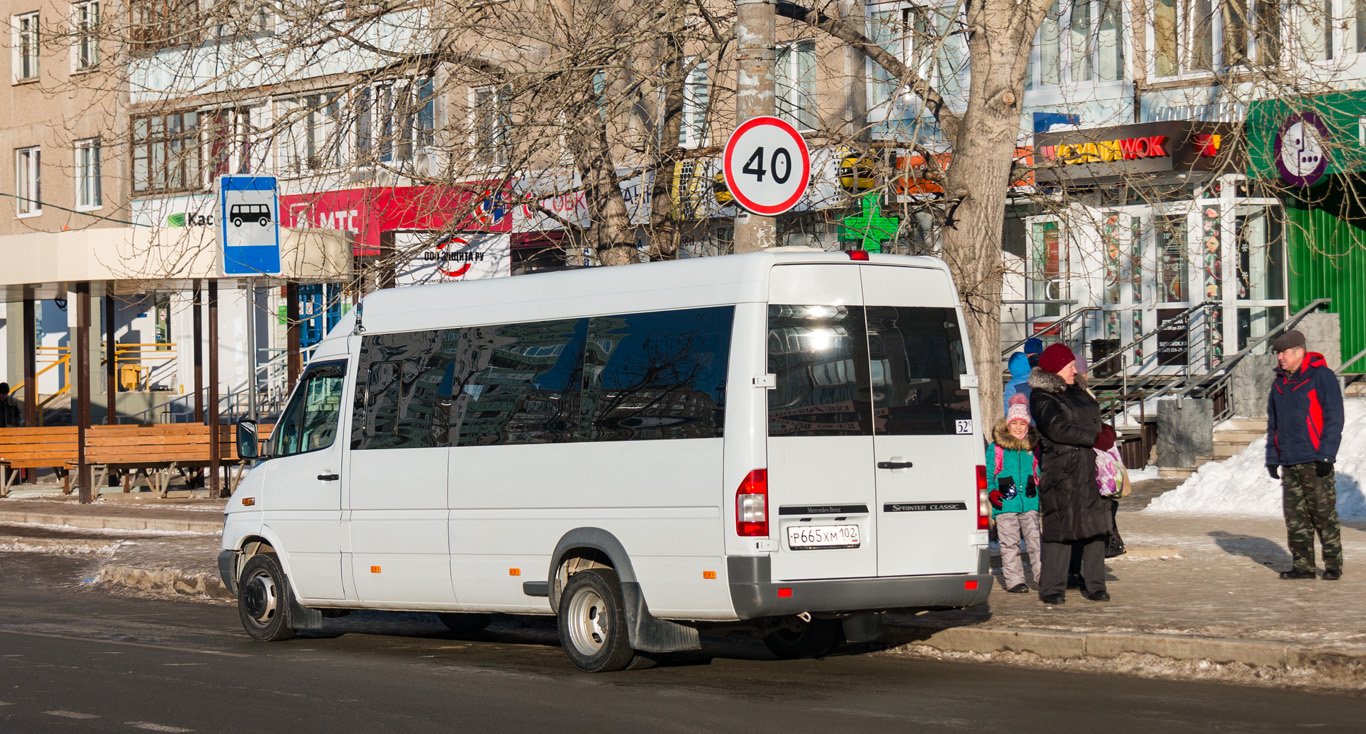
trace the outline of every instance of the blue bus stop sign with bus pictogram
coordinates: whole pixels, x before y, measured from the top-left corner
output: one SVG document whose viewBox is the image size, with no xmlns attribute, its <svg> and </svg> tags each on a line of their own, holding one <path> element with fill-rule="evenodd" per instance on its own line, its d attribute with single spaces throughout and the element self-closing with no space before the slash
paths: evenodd
<svg viewBox="0 0 1366 734">
<path fill-rule="evenodd" d="M 215 179 L 217 228 L 223 275 L 244 277 L 281 274 L 281 263 L 277 179 L 273 177 L 242 175 L 223 175 Z"/>
</svg>

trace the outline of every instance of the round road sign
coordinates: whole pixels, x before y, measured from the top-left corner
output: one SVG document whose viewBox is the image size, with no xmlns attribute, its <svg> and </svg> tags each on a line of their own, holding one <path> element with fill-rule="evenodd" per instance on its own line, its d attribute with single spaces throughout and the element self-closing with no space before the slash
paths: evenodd
<svg viewBox="0 0 1366 734">
<path fill-rule="evenodd" d="M 773 216 L 789 210 L 801 199 L 809 183 L 811 167 L 809 149 L 799 132 L 790 124 L 776 117 L 764 116 L 747 120 L 735 130 L 728 140 L 723 159 L 723 171 L 727 187 L 737 202 L 750 211 L 760 215 Z"/>
</svg>

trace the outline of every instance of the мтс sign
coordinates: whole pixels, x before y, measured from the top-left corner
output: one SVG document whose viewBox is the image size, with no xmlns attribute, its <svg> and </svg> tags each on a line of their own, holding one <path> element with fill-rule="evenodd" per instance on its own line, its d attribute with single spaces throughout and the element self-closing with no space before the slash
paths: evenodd
<svg viewBox="0 0 1366 734">
<path fill-rule="evenodd" d="M 261 176 L 225 176 L 216 178 L 216 207 L 215 216 L 222 260 L 222 271 L 225 276 L 244 276 L 277 275 L 281 273 L 281 262 L 279 236 L 279 208 L 276 178 Z"/>
</svg>

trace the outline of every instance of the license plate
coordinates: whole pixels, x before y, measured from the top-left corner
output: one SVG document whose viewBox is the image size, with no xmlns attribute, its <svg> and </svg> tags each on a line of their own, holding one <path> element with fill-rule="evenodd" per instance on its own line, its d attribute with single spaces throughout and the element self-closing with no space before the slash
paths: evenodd
<svg viewBox="0 0 1366 734">
<path fill-rule="evenodd" d="M 843 525 L 796 525 L 787 527 L 788 545 L 791 550 L 858 548 L 860 544 L 859 526 L 855 524 Z"/>
</svg>

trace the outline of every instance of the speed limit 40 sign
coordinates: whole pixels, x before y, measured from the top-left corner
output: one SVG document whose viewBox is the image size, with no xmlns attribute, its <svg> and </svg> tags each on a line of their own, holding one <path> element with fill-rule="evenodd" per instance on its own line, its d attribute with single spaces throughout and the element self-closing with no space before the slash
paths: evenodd
<svg viewBox="0 0 1366 734">
<path fill-rule="evenodd" d="M 810 154 L 804 139 L 792 125 L 776 117 L 762 116 L 747 120 L 734 131 L 726 145 L 723 161 L 723 171 L 726 184 L 736 201 L 749 211 L 766 216 L 781 214 L 796 205 L 806 191 L 810 178 Z"/>
</svg>

